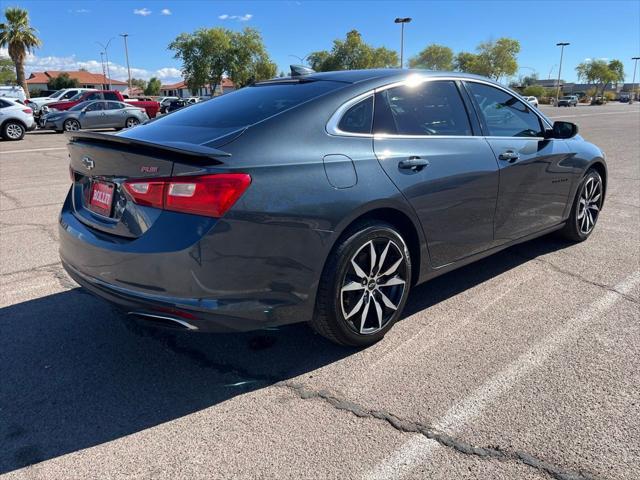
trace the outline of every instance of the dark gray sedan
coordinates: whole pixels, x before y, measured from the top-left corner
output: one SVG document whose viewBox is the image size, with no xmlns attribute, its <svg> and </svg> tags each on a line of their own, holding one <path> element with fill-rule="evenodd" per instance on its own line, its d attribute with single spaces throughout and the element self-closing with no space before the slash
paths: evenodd
<svg viewBox="0 0 640 480">
<path fill-rule="evenodd" d="M 115 135 L 87 132 L 69 132 L 70 164 L 73 182 L 59 218 L 61 260 L 68 273 L 86 289 L 122 307 L 130 317 L 152 324 L 195 331 L 256 329 L 307 321 L 319 333 L 340 344 L 364 346 L 380 340 L 399 318 L 412 286 L 529 239 L 557 231 L 575 243 L 589 238 L 603 209 L 608 173 L 602 150 L 578 136 L 576 124 L 550 120 L 518 94 L 485 78 L 457 73 L 384 69 L 315 73 L 260 82 Z"/>
<path fill-rule="evenodd" d="M 81 129 L 90 129 L 113 128 L 117 129 L 130 128 L 146 121 L 148 117 L 144 109 L 135 107 L 123 102 L 113 101 L 87 101 L 79 104 L 66 111 L 53 111 L 43 116 L 40 120 L 39 128 L 44 129 L 51 129 L 59 132 L 66 131 L 77 131 Z"/>
</svg>

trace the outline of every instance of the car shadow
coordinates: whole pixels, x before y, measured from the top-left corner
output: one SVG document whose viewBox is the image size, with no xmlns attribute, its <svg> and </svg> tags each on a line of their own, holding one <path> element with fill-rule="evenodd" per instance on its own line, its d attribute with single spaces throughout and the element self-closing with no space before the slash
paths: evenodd
<svg viewBox="0 0 640 480">
<path fill-rule="evenodd" d="M 314 334 L 303 324 L 244 334 L 192 334 L 167 330 L 144 329 L 126 321 L 104 301 L 77 288 L 0 309 L 0 443 L 0 474 L 119 438 L 221 403 L 234 397 L 297 376 L 303 375 L 355 353 L 355 349 L 339 347 Z M 546 238 L 515 247 L 415 288 L 406 307 L 405 316 L 420 311 L 519 265 L 538 255 L 567 246 Z"/>
</svg>

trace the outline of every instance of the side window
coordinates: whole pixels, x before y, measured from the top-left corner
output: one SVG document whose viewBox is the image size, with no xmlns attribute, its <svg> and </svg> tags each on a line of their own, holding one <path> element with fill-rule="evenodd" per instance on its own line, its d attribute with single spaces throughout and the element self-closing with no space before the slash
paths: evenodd
<svg viewBox="0 0 640 480">
<path fill-rule="evenodd" d="M 544 133 L 538 116 L 529 107 L 519 100 L 506 92 L 491 86 L 474 82 L 466 82 L 468 87 L 478 106 L 487 128 L 489 136 L 522 137 L 542 137 Z"/>
<path fill-rule="evenodd" d="M 110 101 L 112 102 L 107 102 L 107 108 L 105 109 L 112 110 L 118 110 L 123 108 L 124 106 L 121 104 L 122 103 Z"/>
<path fill-rule="evenodd" d="M 104 98 L 107 100 L 113 100 L 118 101 L 119 99 L 116 93 L 114 92 L 105 92 L 104 94 Z"/>
<path fill-rule="evenodd" d="M 75 90 L 72 90 L 66 93 L 62 96 L 62 99 L 69 99 L 76 95 L 79 92 Z"/>
<path fill-rule="evenodd" d="M 7 102 L 3 100 L 0 100 L 0 108 L 5 108 L 9 106 L 11 105 Z"/>
<path fill-rule="evenodd" d="M 102 94 L 99 92 L 94 92 L 86 96 L 85 98 L 84 101 L 93 100 L 97 100 L 102 99 Z"/>
<path fill-rule="evenodd" d="M 373 117 L 373 95 L 353 105 L 342 117 L 338 126 L 339 130 L 345 132 L 365 134 L 370 134 L 371 132 Z"/>
<path fill-rule="evenodd" d="M 414 135 L 471 136 L 472 132 L 466 110 L 454 81 L 428 81 L 416 86 L 402 86 L 388 89 L 378 93 L 376 99 L 374 126 L 374 133 L 387 133 L 405 135 Z"/>
<path fill-rule="evenodd" d="M 90 112 L 95 111 L 99 111 L 104 109 L 104 102 L 94 102 L 86 108 L 86 111 Z"/>
</svg>

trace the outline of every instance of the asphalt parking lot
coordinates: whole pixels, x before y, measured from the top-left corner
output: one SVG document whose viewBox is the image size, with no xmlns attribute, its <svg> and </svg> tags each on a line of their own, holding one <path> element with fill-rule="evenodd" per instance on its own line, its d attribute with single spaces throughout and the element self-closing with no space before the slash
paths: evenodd
<svg viewBox="0 0 640 480">
<path fill-rule="evenodd" d="M 69 185 L 64 135 L 32 131 L 22 142 L 0 142 L 0 282 L 0 475 L 15 479 L 156 478 L 576 479 L 638 479 L 640 472 L 640 105 L 611 103 L 603 107 L 541 108 L 550 116 L 578 123 L 582 136 L 605 149 L 609 168 L 608 196 L 596 230 L 587 242 L 575 245 L 548 236 L 520 245 L 413 289 L 403 320 L 376 346 L 361 351 L 334 346 L 301 325 L 246 334 L 194 335 L 137 329 L 120 320 L 108 304 L 80 290 L 64 273 L 57 258 L 57 215 Z"/>
</svg>

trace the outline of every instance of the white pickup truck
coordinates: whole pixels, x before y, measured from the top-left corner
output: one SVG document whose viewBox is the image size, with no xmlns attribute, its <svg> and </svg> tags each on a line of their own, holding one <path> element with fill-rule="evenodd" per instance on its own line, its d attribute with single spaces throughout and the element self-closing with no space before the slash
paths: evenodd
<svg viewBox="0 0 640 480">
<path fill-rule="evenodd" d="M 34 113 L 39 114 L 40 109 L 45 105 L 55 102 L 68 100 L 77 94 L 81 92 L 89 91 L 94 90 L 87 88 L 65 88 L 57 91 L 48 97 L 42 97 L 30 98 L 29 100 L 31 108 L 34 110 Z"/>
</svg>

